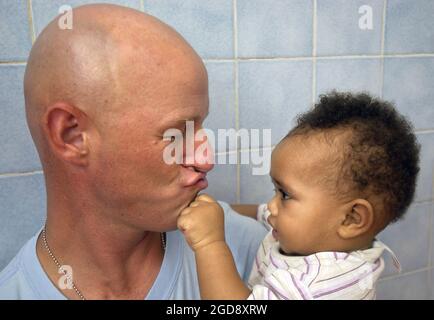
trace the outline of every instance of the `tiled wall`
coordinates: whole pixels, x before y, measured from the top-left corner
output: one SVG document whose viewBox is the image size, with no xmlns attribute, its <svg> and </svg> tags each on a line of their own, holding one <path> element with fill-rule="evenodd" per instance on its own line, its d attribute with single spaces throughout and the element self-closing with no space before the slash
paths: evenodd
<svg viewBox="0 0 434 320">
<path fill-rule="evenodd" d="M 422 149 L 422 168 L 415 202 L 411 207 L 405 220 L 389 227 L 380 237 L 394 249 L 403 266 L 403 273 L 399 275 L 389 267 L 379 285 L 378 298 L 433 299 L 434 255 L 433 220 L 434 111 L 434 0 L 166 0 L 123 0 L 119 1 L 101 1 L 121 4 L 151 13 L 174 27 L 187 39 L 203 58 L 209 71 L 211 110 L 207 123 L 209 128 L 272 128 L 272 145 L 261 145 L 261 151 L 269 152 L 282 135 L 288 131 L 296 114 L 308 108 L 318 94 L 330 89 L 365 90 L 396 102 L 400 110 L 414 122 Z M 0 270 L 21 246 L 43 223 L 45 208 L 45 196 L 41 167 L 25 124 L 23 104 L 22 79 L 28 53 L 32 42 L 62 4 L 74 6 L 92 1 L 72 0 L 0 0 Z M 250 165 L 217 165 L 211 175 L 209 192 L 218 198 L 230 202 L 254 203 L 266 201 L 272 195 L 272 186 L 267 176 L 252 176 Z M 361 5 L 369 5 L 373 11 L 373 30 L 361 30 L 358 25 L 359 15 L 358 10 Z M 229 150 L 233 152 L 249 153 L 249 150 Z"/>
</svg>

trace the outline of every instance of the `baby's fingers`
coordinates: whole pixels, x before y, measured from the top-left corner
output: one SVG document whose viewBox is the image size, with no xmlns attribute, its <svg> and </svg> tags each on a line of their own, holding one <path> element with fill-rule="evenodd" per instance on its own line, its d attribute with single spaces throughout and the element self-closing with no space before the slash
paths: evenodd
<svg viewBox="0 0 434 320">
<path fill-rule="evenodd" d="M 183 231 L 187 230 L 190 226 L 190 220 L 188 216 L 182 215 L 178 218 L 177 223 L 177 228 L 182 231 Z"/>
<path fill-rule="evenodd" d="M 203 201 L 213 203 L 217 201 L 212 197 L 206 194 L 202 194 L 198 196 L 197 196 L 195 200 L 196 201 Z"/>
<path fill-rule="evenodd" d="M 181 216 L 191 213 L 192 210 L 191 207 L 187 207 L 185 208 L 181 211 L 179 216 Z"/>
</svg>

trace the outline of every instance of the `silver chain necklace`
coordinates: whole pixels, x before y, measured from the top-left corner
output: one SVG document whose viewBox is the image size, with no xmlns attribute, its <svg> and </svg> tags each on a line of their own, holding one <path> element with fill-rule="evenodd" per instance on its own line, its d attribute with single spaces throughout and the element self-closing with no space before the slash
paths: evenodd
<svg viewBox="0 0 434 320">
<path fill-rule="evenodd" d="M 60 271 L 62 268 L 62 266 L 52 252 L 48 244 L 46 237 L 46 228 L 45 225 L 42 231 L 42 238 L 44 246 L 49 255 L 52 259 Z M 68 277 L 68 279 L 72 285 L 72 287 L 81 300 L 87 300 L 71 279 L 71 276 L 67 274 L 67 273 L 66 269 L 62 272 Z M 167 233 L 164 232 L 160 233 L 160 235 L 161 247 L 162 245 L 163 253 L 166 249 L 166 234 Z"/>
</svg>

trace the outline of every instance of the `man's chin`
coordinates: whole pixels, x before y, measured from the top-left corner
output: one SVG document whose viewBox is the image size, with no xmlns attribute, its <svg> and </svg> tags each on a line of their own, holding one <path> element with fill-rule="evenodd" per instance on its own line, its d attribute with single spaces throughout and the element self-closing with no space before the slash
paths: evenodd
<svg viewBox="0 0 434 320">
<path fill-rule="evenodd" d="M 190 193 L 186 199 L 186 200 L 182 205 L 180 211 L 179 209 L 179 213 L 184 209 L 190 205 L 195 199 L 199 193 L 199 192 L 203 190 L 204 189 L 198 189 L 200 190 L 195 190 L 195 191 Z"/>
</svg>

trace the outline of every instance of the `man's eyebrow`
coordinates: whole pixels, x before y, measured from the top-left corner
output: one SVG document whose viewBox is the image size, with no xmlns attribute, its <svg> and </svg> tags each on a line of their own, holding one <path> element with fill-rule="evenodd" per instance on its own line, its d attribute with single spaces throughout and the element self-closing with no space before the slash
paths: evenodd
<svg viewBox="0 0 434 320">
<path fill-rule="evenodd" d="M 184 124 L 188 121 L 195 121 L 201 118 L 199 117 L 201 116 L 191 116 L 193 117 L 186 116 L 188 117 L 184 117 L 181 119 L 174 119 L 169 121 L 166 125 L 177 126 L 183 124 Z M 204 119 L 209 115 L 209 111 L 207 111 L 207 112 L 203 118 Z"/>
</svg>

